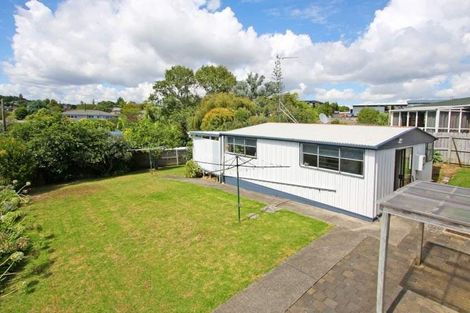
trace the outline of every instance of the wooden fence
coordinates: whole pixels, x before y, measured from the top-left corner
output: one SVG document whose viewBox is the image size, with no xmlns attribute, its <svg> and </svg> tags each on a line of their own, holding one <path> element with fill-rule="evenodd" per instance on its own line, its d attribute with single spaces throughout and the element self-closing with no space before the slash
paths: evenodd
<svg viewBox="0 0 470 313">
<path fill-rule="evenodd" d="M 459 164 L 461 166 L 470 166 L 470 134 L 462 133 L 436 133 L 433 135 L 439 139 L 434 143 L 434 151 L 441 153 L 444 162 L 451 163 Z"/>
<path fill-rule="evenodd" d="M 137 149 L 132 151 L 131 169 L 134 170 L 147 169 L 152 168 L 173 166 L 182 165 L 186 163 L 188 154 L 186 147 L 181 147 L 177 148 L 171 149 L 166 149 L 162 151 L 155 150 Z"/>
</svg>

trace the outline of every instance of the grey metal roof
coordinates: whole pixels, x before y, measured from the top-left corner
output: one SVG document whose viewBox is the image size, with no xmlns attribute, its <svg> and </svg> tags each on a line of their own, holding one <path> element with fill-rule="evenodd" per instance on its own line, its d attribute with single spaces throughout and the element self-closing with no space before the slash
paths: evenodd
<svg viewBox="0 0 470 313">
<path fill-rule="evenodd" d="M 189 131 L 190 135 L 194 135 L 207 136 L 215 136 L 219 137 L 220 133 L 219 131 Z"/>
<path fill-rule="evenodd" d="M 356 107 L 379 107 L 398 106 L 406 106 L 409 104 L 406 102 L 397 102 L 393 103 L 364 103 L 354 104 L 351 106 Z"/>
<path fill-rule="evenodd" d="M 71 110 L 63 112 L 63 115 L 73 115 L 88 116 L 92 115 L 103 116 L 115 116 L 114 114 L 98 110 Z"/>
<path fill-rule="evenodd" d="M 418 103 L 409 103 L 414 107 L 424 107 L 431 106 L 435 107 L 450 106 L 456 106 L 469 105 L 470 107 L 470 97 L 465 97 L 467 98 L 461 98 L 445 100 L 439 100 L 433 101 L 429 100 L 426 102 L 420 104 Z"/>
<path fill-rule="evenodd" d="M 350 146 L 377 149 L 381 146 L 410 132 L 417 132 L 433 141 L 435 138 L 431 135 L 415 127 L 400 127 L 378 126 L 350 125 L 324 124 L 304 124 L 282 123 L 266 123 L 253 126 L 237 129 L 231 131 L 221 132 L 221 135 L 228 135 L 281 140 L 300 142 L 310 142 L 337 145 Z"/>
<path fill-rule="evenodd" d="M 422 216 L 434 220 L 459 225 L 470 230 L 470 188 L 465 188 L 429 182 L 420 181 L 416 181 L 401 188 L 389 195 L 379 201 L 380 207 L 401 211 L 408 214 L 414 214 L 417 216 Z"/>
</svg>

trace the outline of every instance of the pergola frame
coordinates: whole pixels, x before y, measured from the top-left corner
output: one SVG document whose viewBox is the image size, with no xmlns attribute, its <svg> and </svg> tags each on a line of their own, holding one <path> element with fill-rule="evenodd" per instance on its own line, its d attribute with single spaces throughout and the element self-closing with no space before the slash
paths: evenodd
<svg viewBox="0 0 470 313">
<path fill-rule="evenodd" d="M 421 128 L 426 131 L 435 132 L 456 132 L 461 133 L 470 131 L 469 127 L 463 127 L 462 122 L 462 118 L 465 113 L 470 113 L 470 108 L 467 104 L 462 106 L 446 107 L 424 107 L 422 108 L 418 107 L 395 110 L 390 110 L 390 126 L 416 126 Z M 440 118 L 441 112 L 445 112 L 449 114 L 447 121 L 447 127 L 440 127 Z M 458 127 L 451 127 L 451 113 L 458 113 Z M 429 124 L 428 116 L 430 112 L 434 112 L 435 116 L 433 125 Z M 424 114 L 424 125 L 418 125 L 419 114 Z M 415 113 L 414 121 L 410 119 L 410 113 Z"/>
<path fill-rule="evenodd" d="M 396 191 L 379 202 L 379 208 L 382 212 L 378 269 L 377 292 L 376 313 L 384 313 L 384 300 L 386 273 L 388 243 L 391 215 L 397 216 L 418 222 L 418 227 L 417 246 L 415 264 L 421 266 L 422 258 L 422 252 L 424 233 L 424 225 L 427 224 L 439 226 L 456 231 L 470 234 L 470 189 L 466 188 L 452 187 L 445 185 L 434 183 L 416 181 Z M 434 199 L 426 199 L 427 203 L 423 203 L 423 207 L 405 206 L 403 201 L 407 199 L 420 203 L 428 191 L 434 193 Z M 450 214 L 453 207 L 458 208 L 458 214 Z M 429 188 L 430 185 L 436 187 L 445 186 L 447 191 L 436 188 Z M 436 203 L 435 208 L 431 205 L 433 201 Z M 441 214 L 442 210 L 447 210 L 445 214 Z M 420 190 L 422 191 L 422 196 L 418 195 Z"/>
</svg>

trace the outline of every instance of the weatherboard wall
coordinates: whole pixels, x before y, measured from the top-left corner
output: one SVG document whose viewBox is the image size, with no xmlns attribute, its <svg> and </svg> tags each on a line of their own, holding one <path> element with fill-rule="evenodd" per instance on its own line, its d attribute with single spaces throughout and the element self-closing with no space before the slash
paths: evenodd
<svg viewBox="0 0 470 313">
<path fill-rule="evenodd" d="M 354 175 L 344 174 L 326 170 L 306 167 L 300 165 L 300 144 L 296 142 L 281 141 L 264 139 L 257 139 L 257 156 L 245 165 L 266 166 L 289 166 L 285 168 L 247 168 L 242 166 L 239 170 L 240 178 L 253 184 L 272 189 L 323 204 L 369 218 L 374 218 L 376 214 L 374 206 L 375 162 L 375 150 L 365 150 L 364 161 L 364 175 L 360 177 Z M 236 156 L 225 152 L 225 163 L 231 163 Z M 236 174 L 235 168 L 225 171 L 225 176 L 235 178 Z M 250 159 L 242 156 L 239 161 L 242 163 Z M 300 185 L 305 187 L 294 186 L 290 185 Z"/>
</svg>

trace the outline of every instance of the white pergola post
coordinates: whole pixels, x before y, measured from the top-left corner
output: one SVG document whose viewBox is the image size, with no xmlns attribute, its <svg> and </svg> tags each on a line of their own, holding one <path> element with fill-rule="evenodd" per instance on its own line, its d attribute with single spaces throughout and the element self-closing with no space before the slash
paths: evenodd
<svg viewBox="0 0 470 313">
<path fill-rule="evenodd" d="M 407 118 L 406 125 L 408 128 L 409 124 L 410 112 L 407 112 L 407 116 L 406 114 Z"/>
<path fill-rule="evenodd" d="M 461 133 L 462 122 L 462 118 L 463 110 L 464 109 L 460 108 L 459 113 L 458 131 L 458 133 Z"/>
<path fill-rule="evenodd" d="M 438 127 L 439 127 L 440 111 L 440 109 L 438 109 L 436 110 L 435 123 L 435 133 L 438 133 L 439 131 Z"/>
<path fill-rule="evenodd" d="M 383 212 L 381 219 L 380 245 L 379 251 L 378 270 L 377 292 L 376 311 L 378 313 L 384 313 L 384 296 L 385 288 L 386 270 L 388 243 L 390 223 L 390 213 Z"/>
<path fill-rule="evenodd" d="M 401 115 L 402 117 L 402 112 L 399 112 L 398 119 L 398 126 L 402 126 L 402 120 Z"/>
<path fill-rule="evenodd" d="M 428 111 L 425 111 L 425 115 L 424 128 L 425 132 L 427 130 L 428 116 Z"/>
</svg>

